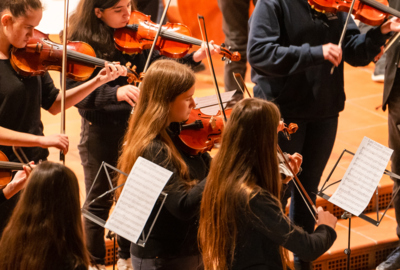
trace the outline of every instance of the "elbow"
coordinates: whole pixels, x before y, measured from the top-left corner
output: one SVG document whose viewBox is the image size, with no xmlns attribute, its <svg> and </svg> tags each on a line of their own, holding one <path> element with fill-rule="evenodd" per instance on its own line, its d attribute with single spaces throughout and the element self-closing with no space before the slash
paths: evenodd
<svg viewBox="0 0 400 270">
<path fill-rule="evenodd" d="M 52 105 L 48 110 L 49 113 L 53 115 L 58 115 L 56 114 L 60 113 L 61 109 L 60 107 L 54 104 L 53 103 L 53 107 Z"/>
</svg>

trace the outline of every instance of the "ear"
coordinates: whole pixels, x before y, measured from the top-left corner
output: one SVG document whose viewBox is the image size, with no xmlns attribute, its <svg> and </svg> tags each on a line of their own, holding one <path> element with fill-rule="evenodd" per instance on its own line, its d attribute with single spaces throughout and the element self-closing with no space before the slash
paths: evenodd
<svg viewBox="0 0 400 270">
<path fill-rule="evenodd" d="M 6 13 L 2 15 L 1 18 L 1 22 L 2 26 L 7 26 L 11 24 L 12 24 L 13 18 L 11 14 L 7 13 Z"/>
<path fill-rule="evenodd" d="M 97 18 L 101 19 L 102 15 L 102 12 L 100 8 L 96 8 L 95 7 L 94 12 Z"/>
</svg>

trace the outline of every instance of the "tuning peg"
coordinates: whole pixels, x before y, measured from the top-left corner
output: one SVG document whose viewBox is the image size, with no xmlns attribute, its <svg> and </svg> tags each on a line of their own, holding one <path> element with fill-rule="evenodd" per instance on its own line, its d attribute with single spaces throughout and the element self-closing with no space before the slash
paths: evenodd
<svg viewBox="0 0 400 270">
<path fill-rule="evenodd" d="M 226 57 L 224 55 L 221 59 L 222 61 L 226 61 Z"/>
</svg>

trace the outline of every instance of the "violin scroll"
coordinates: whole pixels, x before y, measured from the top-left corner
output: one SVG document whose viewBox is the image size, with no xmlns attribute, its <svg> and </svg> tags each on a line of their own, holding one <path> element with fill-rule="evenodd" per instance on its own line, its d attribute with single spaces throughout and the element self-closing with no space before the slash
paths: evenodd
<svg viewBox="0 0 400 270">
<path fill-rule="evenodd" d="M 239 52 L 230 52 L 230 46 L 228 49 L 224 43 L 222 43 L 220 47 L 220 54 L 224 55 L 223 56 L 222 59 L 224 62 L 227 58 L 228 59 L 231 61 L 239 61 L 241 60 L 241 56 Z"/>
</svg>

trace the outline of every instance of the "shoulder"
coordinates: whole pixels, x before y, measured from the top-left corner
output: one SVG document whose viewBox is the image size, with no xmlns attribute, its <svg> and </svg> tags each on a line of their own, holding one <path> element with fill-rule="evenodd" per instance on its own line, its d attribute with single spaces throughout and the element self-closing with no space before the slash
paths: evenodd
<svg viewBox="0 0 400 270">
<path fill-rule="evenodd" d="M 168 161 L 169 151 L 167 145 L 159 138 L 155 138 L 157 139 L 152 140 L 145 148 L 142 155 L 141 156 L 146 159 L 151 161 L 164 167 L 168 166 L 167 165 L 166 162 Z"/>
<path fill-rule="evenodd" d="M 250 201 L 250 207 L 253 212 L 257 215 L 261 214 L 264 215 L 267 213 L 270 214 L 282 214 L 282 210 L 276 198 L 275 198 L 267 192 L 263 191 L 260 191 L 253 196 Z"/>
</svg>

